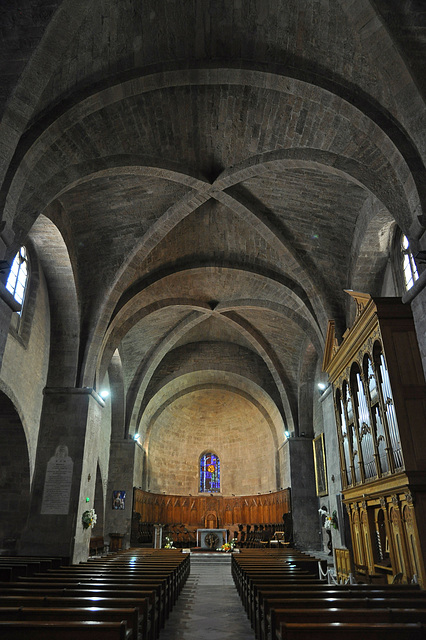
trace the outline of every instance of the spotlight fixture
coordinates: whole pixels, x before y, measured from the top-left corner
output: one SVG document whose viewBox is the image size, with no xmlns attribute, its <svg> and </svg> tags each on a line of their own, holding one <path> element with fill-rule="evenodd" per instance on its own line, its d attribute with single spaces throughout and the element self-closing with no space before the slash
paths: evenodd
<svg viewBox="0 0 426 640">
<path fill-rule="evenodd" d="M 317 385 L 319 389 L 319 390 L 324 391 L 326 389 L 327 385 L 324 383 L 318 383 L 318 385 Z"/>
<path fill-rule="evenodd" d="M 139 433 L 135 433 L 133 437 L 134 437 L 134 440 L 138 440 L 140 438 L 140 434 Z"/>
</svg>

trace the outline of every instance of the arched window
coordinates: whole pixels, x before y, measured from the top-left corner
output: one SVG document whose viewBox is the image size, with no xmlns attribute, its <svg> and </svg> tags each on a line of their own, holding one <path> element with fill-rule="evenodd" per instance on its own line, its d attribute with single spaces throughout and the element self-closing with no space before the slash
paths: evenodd
<svg viewBox="0 0 426 640">
<path fill-rule="evenodd" d="M 410 248 L 408 238 L 404 235 L 402 235 L 401 240 L 401 245 L 402 263 L 405 286 L 407 291 L 412 287 L 419 276 L 412 252 Z"/>
<path fill-rule="evenodd" d="M 25 296 L 28 281 L 29 267 L 26 248 L 24 246 L 20 248 L 13 261 L 6 285 L 6 289 L 10 292 L 18 303 L 21 304 L 21 311 L 17 313 L 21 314 Z"/>
<path fill-rule="evenodd" d="M 204 453 L 200 459 L 200 492 L 220 492 L 220 460 L 214 453 Z"/>
</svg>

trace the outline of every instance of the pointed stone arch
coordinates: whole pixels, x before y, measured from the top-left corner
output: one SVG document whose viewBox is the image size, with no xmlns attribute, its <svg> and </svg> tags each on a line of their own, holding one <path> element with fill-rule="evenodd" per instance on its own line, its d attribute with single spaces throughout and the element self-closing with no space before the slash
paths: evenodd
<svg viewBox="0 0 426 640">
<path fill-rule="evenodd" d="M 2 489 L 2 511 L 0 521 L 0 548 L 6 548 L 13 552 L 17 550 L 22 531 L 28 517 L 30 500 L 30 462 L 27 441 L 22 422 L 14 403 L 4 392 L 0 390 L 0 449 L 1 453 L 0 482 Z"/>
</svg>

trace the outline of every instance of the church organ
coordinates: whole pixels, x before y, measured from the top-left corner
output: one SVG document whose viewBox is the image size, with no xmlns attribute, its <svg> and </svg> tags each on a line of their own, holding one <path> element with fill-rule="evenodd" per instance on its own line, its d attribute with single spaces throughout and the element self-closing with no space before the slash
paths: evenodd
<svg viewBox="0 0 426 640">
<path fill-rule="evenodd" d="M 372 298 L 368 295 L 349 291 L 357 305 L 357 314 L 352 328 L 345 333 L 341 344 L 337 344 L 333 322 L 329 324 L 323 367 L 332 382 L 339 445 L 343 500 L 349 515 L 354 563 L 357 570 L 369 580 L 384 579 L 391 582 L 397 574 L 404 583 L 416 578 L 425 588 L 426 522 L 426 388 L 410 308 L 395 298 Z"/>
</svg>

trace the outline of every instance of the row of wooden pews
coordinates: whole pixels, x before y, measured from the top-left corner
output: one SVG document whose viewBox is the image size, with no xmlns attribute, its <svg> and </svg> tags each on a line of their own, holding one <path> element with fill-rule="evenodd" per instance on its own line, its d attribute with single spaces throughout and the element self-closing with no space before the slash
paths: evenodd
<svg viewBox="0 0 426 640">
<path fill-rule="evenodd" d="M 53 558 L 42 558 L 13 556 L 0 556 L 0 582 L 6 582 L 14 580 L 21 576 L 28 576 L 32 575 L 36 572 L 45 571 L 52 568 L 57 568 L 63 564 L 63 560 L 57 557 Z"/>
<path fill-rule="evenodd" d="M 19 575 L 11 582 L 0 582 L 0 636 L 13 640 L 24 638 L 51 640 L 58 638 L 62 640 L 84 640 L 90 636 L 91 640 L 156 640 L 189 574 L 190 568 L 190 555 L 174 550 L 131 549 L 103 558 L 95 558 L 78 565 L 64 566 L 59 563 L 43 570 Z"/>
<path fill-rule="evenodd" d="M 318 560 L 293 549 L 248 549 L 232 556 L 232 576 L 258 640 L 348 640 L 355 638 L 365 640 L 426 640 L 426 592 L 421 590 L 418 585 L 329 585 L 318 578 Z"/>
</svg>

